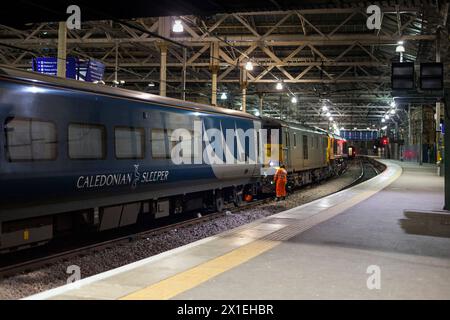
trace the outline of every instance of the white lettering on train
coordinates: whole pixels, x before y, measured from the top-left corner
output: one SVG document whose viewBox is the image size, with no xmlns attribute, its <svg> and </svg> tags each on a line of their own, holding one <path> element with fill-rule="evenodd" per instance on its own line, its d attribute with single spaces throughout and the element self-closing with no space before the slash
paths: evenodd
<svg viewBox="0 0 450 320">
<path fill-rule="evenodd" d="M 135 171 L 134 174 L 130 173 L 121 173 L 109 174 L 95 175 L 79 176 L 76 184 L 78 189 L 85 189 L 116 186 L 133 185 L 134 188 L 138 182 L 143 184 L 161 181 L 168 181 L 169 171 L 148 171 L 141 173 Z"/>
</svg>

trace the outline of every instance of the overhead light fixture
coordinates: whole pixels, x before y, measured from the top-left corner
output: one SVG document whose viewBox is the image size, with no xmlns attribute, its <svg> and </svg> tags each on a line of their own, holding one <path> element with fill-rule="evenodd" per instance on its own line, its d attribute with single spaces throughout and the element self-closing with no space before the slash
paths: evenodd
<svg viewBox="0 0 450 320">
<path fill-rule="evenodd" d="M 328 111 L 326 114 L 327 117 L 330 117 L 331 115 L 330 111 L 329 113 Z"/>
<path fill-rule="evenodd" d="M 333 121 L 333 117 L 329 117 L 329 121 Z"/>
<path fill-rule="evenodd" d="M 390 117 L 387 113 L 384 118 L 387 120 L 389 120 Z"/>
<path fill-rule="evenodd" d="M 397 53 L 401 53 L 405 52 L 404 41 L 398 41 L 397 44 L 396 51 Z"/>
<path fill-rule="evenodd" d="M 124 80 L 120 80 L 120 84 L 125 84 L 125 81 Z"/>
<path fill-rule="evenodd" d="M 247 61 L 245 65 L 245 69 L 248 71 L 254 70 L 253 69 L 253 65 L 251 61 Z"/>
<path fill-rule="evenodd" d="M 396 107 L 396 104 L 393 100 L 390 105 L 393 109 L 394 108 Z"/>
<path fill-rule="evenodd" d="M 260 112 L 258 110 L 255 112 L 255 116 L 259 117 L 260 116 Z"/>
<path fill-rule="evenodd" d="M 155 83 L 152 82 L 147 84 L 149 85 L 147 86 L 151 87 L 155 87 Z"/>
<path fill-rule="evenodd" d="M 281 82 L 278 82 L 276 85 L 276 89 L 278 90 L 282 90 L 283 88 L 283 86 Z"/>
<path fill-rule="evenodd" d="M 357 130 L 359 128 L 355 127 L 354 126 L 353 130 Z"/>
<path fill-rule="evenodd" d="M 297 98 L 294 96 L 293 98 L 292 96 L 291 102 L 294 104 L 298 103 L 297 102 Z"/>
<path fill-rule="evenodd" d="M 381 118 L 381 122 L 384 123 L 387 121 L 383 118 L 382 120 Z"/>
<path fill-rule="evenodd" d="M 184 31 L 183 24 L 182 26 L 181 20 L 177 19 L 176 21 L 175 19 L 172 29 L 172 31 L 176 33 L 180 33 Z"/>
<path fill-rule="evenodd" d="M 387 128 L 387 126 L 384 126 L 380 129 L 382 130 L 386 130 Z"/>
<path fill-rule="evenodd" d="M 328 107 L 325 105 L 323 105 L 322 110 L 324 112 L 328 111 Z"/>
<path fill-rule="evenodd" d="M 395 114 L 396 112 L 396 110 L 395 109 L 391 109 L 390 112 L 390 114 Z"/>
<path fill-rule="evenodd" d="M 227 99 L 227 95 L 224 91 L 221 95 L 221 100 L 226 100 Z"/>
<path fill-rule="evenodd" d="M 396 48 L 396 52 L 399 53 L 404 53 L 405 51 L 405 49 L 403 45 L 398 45 Z"/>
<path fill-rule="evenodd" d="M 370 130 L 370 127 L 365 128 L 368 130 Z"/>
</svg>

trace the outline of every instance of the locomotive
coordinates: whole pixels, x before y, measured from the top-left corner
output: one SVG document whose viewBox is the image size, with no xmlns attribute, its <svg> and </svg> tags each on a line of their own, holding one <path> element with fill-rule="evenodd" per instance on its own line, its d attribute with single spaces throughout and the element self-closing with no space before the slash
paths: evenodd
<svg viewBox="0 0 450 320">
<path fill-rule="evenodd" d="M 195 210 L 212 209 L 221 211 L 226 203 L 240 204 L 246 196 L 262 193 L 270 181 L 274 169 L 283 162 L 288 170 L 290 185 L 299 186 L 338 173 L 342 166 L 343 139 L 320 129 L 268 119 L 259 118 L 243 112 L 200 104 L 139 92 L 61 78 L 0 66 L 0 147 L 3 153 L 0 157 L 0 251 L 16 250 L 43 244 L 60 235 L 79 230 L 104 231 L 135 224 L 143 217 L 160 218 Z M 221 141 L 227 131 L 258 132 L 265 128 L 269 133 L 277 132 L 278 139 L 263 141 L 258 134 L 246 136 L 242 139 L 237 135 L 230 136 L 232 148 L 218 157 Z M 187 146 L 179 153 L 183 161 L 174 164 L 173 151 L 180 144 Z M 242 161 L 230 163 L 211 161 L 229 155 Z M 276 143 L 279 151 L 276 155 L 270 152 Z"/>
</svg>

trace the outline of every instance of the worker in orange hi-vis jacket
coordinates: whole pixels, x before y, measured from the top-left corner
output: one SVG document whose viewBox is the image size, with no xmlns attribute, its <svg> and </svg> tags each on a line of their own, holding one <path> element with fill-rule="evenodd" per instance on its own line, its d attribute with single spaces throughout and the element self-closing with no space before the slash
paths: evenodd
<svg viewBox="0 0 450 320">
<path fill-rule="evenodd" d="M 284 165 L 281 165 L 279 169 L 278 168 L 274 176 L 274 181 L 276 184 L 276 196 L 278 202 L 281 198 L 284 200 L 286 196 L 287 173 L 287 172 Z"/>
</svg>

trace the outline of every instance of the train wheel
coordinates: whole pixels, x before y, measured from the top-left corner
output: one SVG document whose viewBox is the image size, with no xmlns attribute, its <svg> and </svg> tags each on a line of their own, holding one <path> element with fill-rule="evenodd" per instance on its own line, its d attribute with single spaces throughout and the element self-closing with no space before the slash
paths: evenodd
<svg viewBox="0 0 450 320">
<path fill-rule="evenodd" d="M 242 189 L 239 191 L 235 189 L 234 192 L 233 202 L 235 206 L 235 207 L 239 207 L 242 203 L 243 199 L 243 191 Z"/>
<path fill-rule="evenodd" d="M 221 192 L 217 192 L 215 198 L 215 210 L 218 212 L 222 212 L 224 208 L 224 200 Z"/>
</svg>

